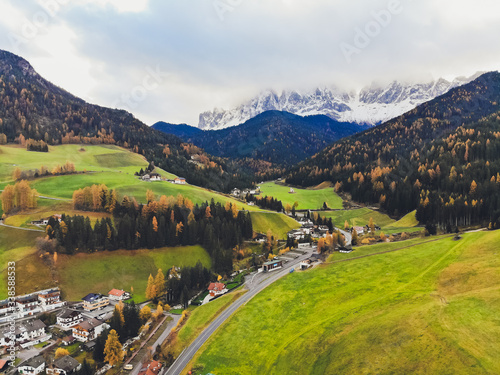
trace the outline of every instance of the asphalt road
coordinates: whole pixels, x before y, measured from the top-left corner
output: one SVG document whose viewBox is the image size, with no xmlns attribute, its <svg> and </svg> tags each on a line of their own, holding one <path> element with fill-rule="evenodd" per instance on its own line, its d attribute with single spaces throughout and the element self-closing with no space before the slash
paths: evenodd
<svg viewBox="0 0 500 375">
<path fill-rule="evenodd" d="M 193 342 L 192 344 L 185 349 L 164 375 L 176 375 L 180 374 L 201 347 L 208 339 L 233 313 L 250 300 L 261 291 L 282 277 L 288 274 L 292 268 L 296 267 L 301 261 L 310 257 L 314 249 L 309 247 L 300 249 L 307 252 L 294 260 L 284 264 L 284 268 L 267 273 L 257 273 L 248 275 L 245 285 L 249 291 L 238 299 L 219 315 Z"/>
</svg>

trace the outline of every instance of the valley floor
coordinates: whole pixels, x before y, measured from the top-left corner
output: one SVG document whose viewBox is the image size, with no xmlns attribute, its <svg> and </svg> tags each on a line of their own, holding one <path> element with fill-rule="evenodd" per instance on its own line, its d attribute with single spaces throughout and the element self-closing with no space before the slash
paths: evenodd
<svg viewBox="0 0 500 375">
<path fill-rule="evenodd" d="M 259 294 L 232 317 L 202 349 L 195 362 L 195 369 L 218 374 L 343 374 L 366 373 L 389 374 L 487 374 L 500 373 L 500 344 L 497 339 L 500 332 L 500 323 L 497 317 L 500 306 L 500 259 L 498 255 L 499 231 L 466 234 L 459 242 L 447 237 L 425 244 L 414 243 L 405 250 L 324 266 L 307 272 L 290 274 Z M 381 252 L 394 247 L 395 243 L 370 246 L 372 252 Z"/>
</svg>

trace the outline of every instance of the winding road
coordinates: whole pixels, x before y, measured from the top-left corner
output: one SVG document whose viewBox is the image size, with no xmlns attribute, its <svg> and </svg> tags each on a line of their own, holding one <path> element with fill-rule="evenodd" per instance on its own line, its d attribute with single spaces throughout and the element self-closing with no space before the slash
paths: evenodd
<svg viewBox="0 0 500 375">
<path fill-rule="evenodd" d="M 179 375 L 193 358 L 196 353 L 201 347 L 222 324 L 237 310 L 249 301 L 260 292 L 267 287 L 284 276 L 290 273 L 290 270 L 296 266 L 302 261 L 310 257 L 313 251 L 312 247 L 300 249 L 306 252 L 297 258 L 284 264 L 284 267 L 278 270 L 267 273 L 260 272 L 248 275 L 247 279 L 250 280 L 244 284 L 249 291 L 238 299 L 219 315 L 180 355 L 164 375 Z"/>
</svg>

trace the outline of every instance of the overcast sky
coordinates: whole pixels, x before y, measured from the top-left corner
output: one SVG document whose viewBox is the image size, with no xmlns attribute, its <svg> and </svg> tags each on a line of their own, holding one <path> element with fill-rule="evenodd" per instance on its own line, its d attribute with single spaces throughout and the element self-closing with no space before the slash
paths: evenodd
<svg viewBox="0 0 500 375">
<path fill-rule="evenodd" d="M 13 52 L 27 59 L 42 76 L 83 99 L 104 106 L 125 108 L 150 125 L 159 120 L 197 125 L 199 113 L 217 107 L 228 108 L 239 104 L 266 89 L 303 89 L 333 85 L 346 89 L 358 89 L 375 81 L 383 83 L 394 80 L 417 81 L 471 75 L 478 71 L 498 70 L 500 66 L 500 2 L 496 0 L 383 0 L 309 0 L 21 0 L 1 0 L 0 23 L 0 48 Z"/>
</svg>

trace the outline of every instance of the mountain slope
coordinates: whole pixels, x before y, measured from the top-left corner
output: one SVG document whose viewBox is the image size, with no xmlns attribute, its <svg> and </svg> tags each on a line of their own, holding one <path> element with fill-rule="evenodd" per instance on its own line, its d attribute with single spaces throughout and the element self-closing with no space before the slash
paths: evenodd
<svg viewBox="0 0 500 375">
<path fill-rule="evenodd" d="M 160 132 L 152 129 L 125 111 L 112 109 L 89 104 L 47 81 L 38 74 L 26 60 L 9 52 L 0 50 L 0 139 L 6 138 L 8 142 L 18 142 L 24 145 L 27 140 L 41 141 L 51 144 L 73 143 L 106 144 L 114 144 L 133 149 L 158 166 L 175 174 L 183 176 L 191 183 L 221 191 L 228 190 L 236 185 L 248 186 L 251 178 L 236 164 L 208 156 L 201 150 L 194 146 L 185 144 L 178 137 Z M 195 166 L 190 160 L 196 154 L 205 162 Z"/>
<path fill-rule="evenodd" d="M 441 225 L 467 225 L 473 223 L 486 223 L 497 220 L 500 207 L 499 190 L 500 179 L 496 175 L 500 169 L 500 73 L 492 72 L 483 75 L 474 81 L 420 106 L 404 115 L 385 124 L 340 141 L 292 169 L 287 176 L 288 183 L 304 186 L 312 186 L 327 180 L 337 183 L 337 188 L 350 193 L 358 201 L 381 204 L 391 214 L 402 214 L 418 208 L 417 217 L 422 222 L 435 222 Z M 447 217 L 443 217 L 439 212 L 446 212 Z"/>
<path fill-rule="evenodd" d="M 191 126 L 185 124 L 181 124 L 177 125 L 161 121 L 156 123 L 152 127 L 153 129 L 158 130 L 164 133 L 168 134 L 172 134 L 182 139 L 187 140 L 194 136 L 198 135 L 203 132 L 201 129 Z"/>
<path fill-rule="evenodd" d="M 310 91 L 301 92 L 297 91 L 284 91 L 279 94 L 273 91 L 266 91 L 249 101 L 229 110 L 217 109 L 200 114 L 198 127 L 207 130 L 215 130 L 238 125 L 266 111 L 273 110 L 284 111 L 303 116 L 316 115 L 325 115 L 337 121 L 373 125 L 384 122 L 403 114 L 421 104 L 444 94 L 450 90 L 469 82 L 478 77 L 477 75 L 470 78 L 457 78 L 451 82 L 441 79 L 423 84 L 406 84 L 394 82 L 387 86 L 374 85 L 364 88 L 359 92 L 347 92 L 334 87 L 320 88 Z"/>
<path fill-rule="evenodd" d="M 155 123 L 154 128 L 170 131 L 202 148 L 209 153 L 217 156 L 235 158 L 251 158 L 284 165 L 292 165 L 312 155 L 333 142 L 366 129 L 366 126 L 337 122 L 326 116 L 313 116 L 303 117 L 280 111 L 267 111 L 238 126 L 215 131 L 196 131 L 191 126 L 189 130 L 184 127 L 174 126 L 167 127 Z"/>
</svg>

